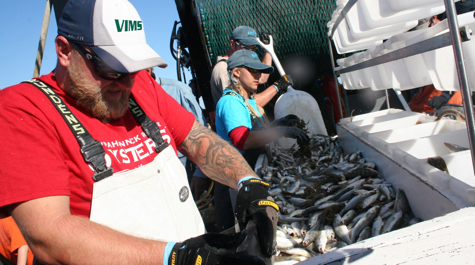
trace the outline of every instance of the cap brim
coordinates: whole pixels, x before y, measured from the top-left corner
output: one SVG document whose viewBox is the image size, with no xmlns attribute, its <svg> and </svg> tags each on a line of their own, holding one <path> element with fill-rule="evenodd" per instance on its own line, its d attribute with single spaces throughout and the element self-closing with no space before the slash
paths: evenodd
<svg viewBox="0 0 475 265">
<path fill-rule="evenodd" d="M 273 73 L 274 69 L 273 67 L 265 64 L 259 63 L 245 63 L 244 66 L 250 68 L 258 70 L 262 72 L 263 73 L 269 74 Z"/>
<path fill-rule="evenodd" d="M 136 45 L 112 46 L 95 46 L 91 47 L 96 54 L 109 66 L 113 69 L 119 72 L 126 73 L 137 72 L 137 71 L 157 66 L 163 68 L 167 67 L 167 63 L 147 44 L 140 44 Z"/>
<path fill-rule="evenodd" d="M 239 41 L 243 44 L 248 46 L 253 45 L 259 45 L 259 41 L 258 43 L 257 38 L 249 38 L 245 39 L 239 39 Z"/>
</svg>

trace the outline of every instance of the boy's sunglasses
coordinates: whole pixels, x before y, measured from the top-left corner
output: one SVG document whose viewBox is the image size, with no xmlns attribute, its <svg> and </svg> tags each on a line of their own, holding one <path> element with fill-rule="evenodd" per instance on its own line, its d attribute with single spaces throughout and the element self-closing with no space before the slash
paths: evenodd
<svg viewBox="0 0 475 265">
<path fill-rule="evenodd" d="M 236 41 L 236 44 L 240 46 L 241 48 L 246 50 L 255 51 L 257 50 L 257 46 L 253 46 L 253 47 L 242 44 L 240 41 Z"/>
<path fill-rule="evenodd" d="M 77 51 L 85 58 L 93 63 L 96 74 L 97 74 L 102 78 L 109 80 L 116 81 L 121 79 L 130 74 L 132 78 L 136 76 L 139 72 L 127 73 L 121 73 L 117 72 L 110 67 L 106 64 L 96 55 L 88 51 L 83 47 L 79 44 L 74 42 L 71 42 Z"/>
<path fill-rule="evenodd" d="M 253 74 L 260 73 L 261 71 L 256 69 L 245 67 L 249 72 Z"/>
</svg>

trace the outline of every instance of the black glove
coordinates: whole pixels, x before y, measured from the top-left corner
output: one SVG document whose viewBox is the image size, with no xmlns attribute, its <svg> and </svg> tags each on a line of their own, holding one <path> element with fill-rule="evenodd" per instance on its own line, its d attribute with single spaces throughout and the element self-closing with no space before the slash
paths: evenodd
<svg viewBox="0 0 475 265">
<path fill-rule="evenodd" d="M 242 182 L 240 185 L 236 201 L 236 215 L 240 228 L 243 229 L 246 227 L 248 221 L 252 218 L 256 224 L 259 244 L 265 257 L 270 257 L 275 253 L 276 241 L 276 234 L 279 208 L 270 195 L 268 191 L 268 184 L 258 179 L 251 179 Z"/>
<path fill-rule="evenodd" d="M 451 97 L 448 93 L 444 92 L 439 96 L 433 96 L 427 103 L 427 105 L 438 110 L 442 105 L 447 103 Z"/>
<path fill-rule="evenodd" d="M 273 121 L 271 124 L 272 127 L 279 126 L 293 126 L 294 122 L 298 122 L 300 119 L 299 117 L 293 114 L 289 114 L 289 115 L 282 117 Z"/>
<path fill-rule="evenodd" d="M 293 81 L 290 75 L 283 75 L 279 80 L 274 83 L 275 87 L 276 85 L 278 89 L 278 94 L 282 94 L 287 92 L 288 85 L 289 86 L 294 86 Z"/>
<path fill-rule="evenodd" d="M 234 250 L 245 240 L 247 233 L 245 230 L 240 233 L 232 234 L 225 234 L 209 233 L 196 237 L 188 239 L 186 241 L 175 244 L 170 254 L 167 265 L 191 265 L 200 264 L 204 265 L 215 264 L 254 264 L 265 265 L 264 261 L 258 257 L 237 253 Z"/>
<path fill-rule="evenodd" d="M 259 34 L 259 38 L 261 42 L 265 44 L 269 44 L 270 43 L 270 39 L 269 36 L 272 35 L 268 32 L 260 32 Z"/>
<path fill-rule="evenodd" d="M 300 144 L 308 144 L 310 140 L 309 136 L 302 130 L 294 126 L 278 126 L 276 127 L 275 127 L 279 133 L 281 135 L 284 137 L 296 139 L 299 143 Z"/>
</svg>

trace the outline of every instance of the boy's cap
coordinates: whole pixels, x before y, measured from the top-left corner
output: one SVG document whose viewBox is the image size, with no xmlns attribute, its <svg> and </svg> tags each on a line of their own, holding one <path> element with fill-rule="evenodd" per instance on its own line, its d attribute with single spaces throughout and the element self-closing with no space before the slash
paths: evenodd
<svg viewBox="0 0 475 265">
<path fill-rule="evenodd" d="M 164 68 L 168 65 L 146 42 L 144 30 L 144 26 L 140 17 L 131 3 L 126 0 L 69 0 L 64 9 L 58 24 L 58 35 L 63 36 L 71 41 L 89 46 L 106 64 L 118 72 L 127 73 L 134 72 L 156 66 Z"/>
<path fill-rule="evenodd" d="M 259 45 L 259 43 L 257 40 L 257 35 L 255 30 L 249 27 L 245 26 L 240 26 L 235 29 L 234 30 L 231 35 L 231 39 L 235 40 L 239 40 L 242 44 L 247 45 Z"/>
<path fill-rule="evenodd" d="M 269 74 L 274 71 L 274 67 L 261 63 L 261 62 L 258 56 L 255 52 L 248 50 L 240 50 L 233 53 L 227 60 L 227 70 L 230 71 L 236 67 L 246 67 L 258 70 L 264 73 Z"/>
</svg>

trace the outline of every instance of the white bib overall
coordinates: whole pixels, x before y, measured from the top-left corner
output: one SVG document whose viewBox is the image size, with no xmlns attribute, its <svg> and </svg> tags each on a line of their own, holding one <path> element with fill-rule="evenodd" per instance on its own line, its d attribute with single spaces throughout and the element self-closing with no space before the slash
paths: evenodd
<svg viewBox="0 0 475 265">
<path fill-rule="evenodd" d="M 90 220 L 127 234 L 143 238 L 179 242 L 205 233 L 203 221 L 191 194 L 185 170 L 182 164 L 175 154 L 173 147 L 168 146 L 149 164 L 133 170 L 114 174 L 94 184 Z"/>
</svg>

